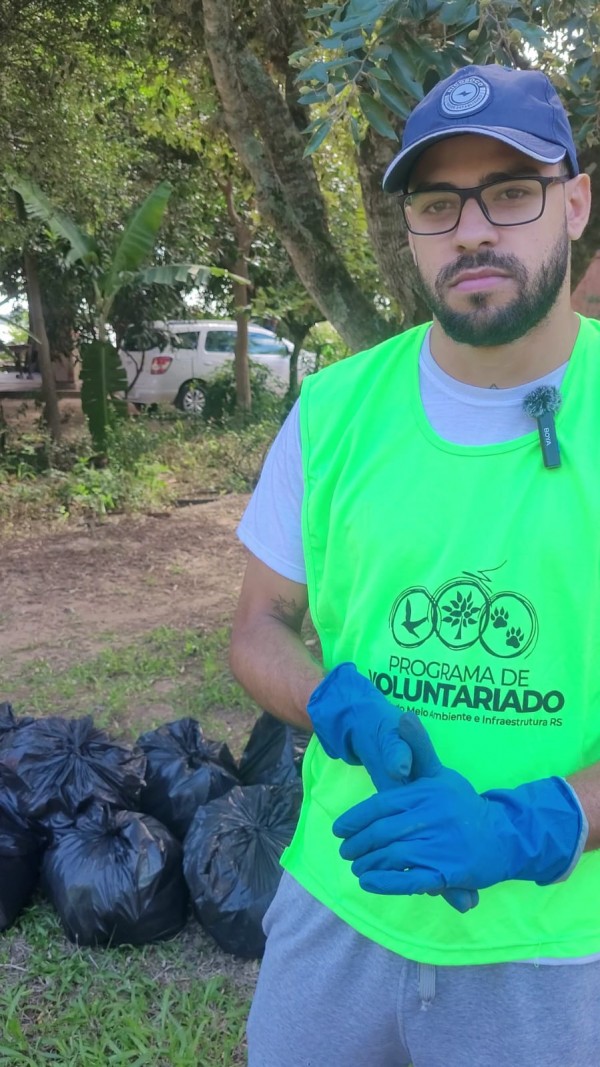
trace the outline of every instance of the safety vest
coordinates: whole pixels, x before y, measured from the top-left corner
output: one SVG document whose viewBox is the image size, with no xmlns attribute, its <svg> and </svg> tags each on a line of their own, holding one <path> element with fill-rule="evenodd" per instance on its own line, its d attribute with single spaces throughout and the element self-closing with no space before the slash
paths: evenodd
<svg viewBox="0 0 600 1067">
<path fill-rule="evenodd" d="M 557 469 L 544 468 L 536 423 L 529 434 L 501 444 L 476 447 L 446 443 L 431 429 L 421 403 L 418 375 L 419 353 L 427 326 L 416 328 L 304 380 L 300 405 L 304 476 L 303 539 L 311 615 L 321 641 L 326 669 L 351 660 L 395 706 L 418 713 L 444 763 L 465 775 L 478 790 L 507 787 L 551 775 L 567 776 L 600 759 L 600 322 L 583 319 L 562 387 L 563 404 L 555 419 L 562 461 Z M 374 791 L 365 769 L 330 759 L 313 736 L 303 763 L 305 798 L 297 831 L 281 862 L 306 889 L 359 932 L 395 952 L 423 963 L 461 965 L 546 957 L 575 957 L 600 952 L 600 852 L 585 853 L 568 880 L 545 888 L 517 880 L 482 890 L 479 906 L 463 916 L 438 896 L 375 896 L 362 890 L 330 829 L 335 818 Z"/>
</svg>

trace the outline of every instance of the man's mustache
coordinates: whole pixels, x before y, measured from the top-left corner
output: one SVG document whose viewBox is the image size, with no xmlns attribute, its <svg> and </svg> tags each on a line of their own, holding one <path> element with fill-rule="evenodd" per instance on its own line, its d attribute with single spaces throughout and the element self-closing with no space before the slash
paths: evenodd
<svg viewBox="0 0 600 1067">
<path fill-rule="evenodd" d="M 500 256 L 491 252 L 481 252 L 476 254 L 464 254 L 452 263 L 443 268 L 439 273 L 436 282 L 436 287 L 444 286 L 452 282 L 455 277 L 467 270 L 473 270 L 487 267 L 501 270 L 521 281 L 526 280 L 526 273 L 522 265 L 514 255 Z"/>
</svg>

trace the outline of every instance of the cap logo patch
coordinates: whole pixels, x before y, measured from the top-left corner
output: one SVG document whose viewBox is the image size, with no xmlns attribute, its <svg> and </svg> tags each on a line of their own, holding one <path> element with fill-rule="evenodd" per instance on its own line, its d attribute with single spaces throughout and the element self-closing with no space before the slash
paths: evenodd
<svg viewBox="0 0 600 1067">
<path fill-rule="evenodd" d="M 488 83 L 478 76 L 470 75 L 456 81 L 444 91 L 440 104 L 441 112 L 449 116 L 466 115 L 481 109 L 487 102 L 490 96 L 490 88 Z"/>
</svg>

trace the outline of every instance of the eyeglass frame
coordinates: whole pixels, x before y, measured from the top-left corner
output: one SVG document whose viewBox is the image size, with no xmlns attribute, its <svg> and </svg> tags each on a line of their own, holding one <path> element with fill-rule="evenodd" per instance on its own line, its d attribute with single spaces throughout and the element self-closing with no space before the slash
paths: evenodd
<svg viewBox="0 0 600 1067">
<path fill-rule="evenodd" d="M 418 236 L 437 236 L 451 232 L 459 225 L 466 202 L 470 199 L 475 199 L 484 216 L 491 225 L 504 227 L 522 225 L 527 225 L 541 218 L 545 210 L 547 188 L 554 184 L 564 184 L 573 179 L 571 175 L 546 176 L 529 174 L 511 177 L 497 178 L 477 186 L 461 188 L 448 185 L 435 186 L 429 189 L 416 189 L 400 195 L 399 199 L 402 212 L 407 228 L 410 232 Z M 491 218 L 482 198 L 482 191 L 493 186 L 513 181 L 517 181 L 532 180 L 540 183 L 542 190 L 542 199 L 541 208 L 538 214 L 525 222 L 521 221 L 513 222 L 496 222 Z M 422 192 L 451 192 L 457 194 L 461 202 L 457 219 L 453 226 L 440 231 L 416 231 L 412 229 L 407 218 L 405 204 L 408 198 Z"/>
</svg>

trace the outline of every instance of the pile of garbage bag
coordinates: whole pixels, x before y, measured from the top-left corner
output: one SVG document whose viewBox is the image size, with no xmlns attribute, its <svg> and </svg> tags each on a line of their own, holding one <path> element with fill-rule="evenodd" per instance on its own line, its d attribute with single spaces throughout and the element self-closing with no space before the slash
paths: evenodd
<svg viewBox="0 0 600 1067">
<path fill-rule="evenodd" d="M 142 734 L 133 746 L 114 739 L 95 726 L 91 717 L 18 717 L 9 703 L 0 703 L 0 931 L 9 927 L 28 904 L 38 884 L 57 911 L 67 938 L 81 945 L 141 944 L 175 936 L 187 922 L 190 898 L 195 916 L 223 950 L 247 958 L 259 958 L 265 949 L 261 922 L 281 879 L 280 855 L 293 836 L 302 799 L 301 764 L 309 735 L 293 730 L 266 712 L 258 718 L 238 765 L 226 744 L 206 739 L 198 721 L 187 717 Z"/>
</svg>

